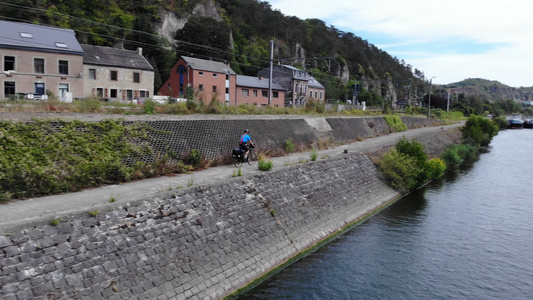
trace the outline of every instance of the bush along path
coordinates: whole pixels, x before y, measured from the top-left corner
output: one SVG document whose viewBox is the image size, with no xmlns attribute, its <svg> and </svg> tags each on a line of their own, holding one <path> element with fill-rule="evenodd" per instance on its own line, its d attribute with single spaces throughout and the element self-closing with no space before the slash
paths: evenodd
<svg viewBox="0 0 533 300">
<path fill-rule="evenodd" d="M 477 159 L 480 152 L 489 145 L 492 139 L 498 132 L 500 127 L 498 123 L 476 115 L 470 117 L 462 129 L 464 143 L 450 146 L 438 157 L 428 159 L 424 150 L 424 146 L 414 138 L 410 140 L 403 138 L 393 147 L 379 158 L 375 162 L 381 172 L 391 186 L 404 193 L 417 189 L 431 180 L 442 177 L 446 171 L 451 172 L 457 171 L 461 167 L 472 163 Z"/>
</svg>

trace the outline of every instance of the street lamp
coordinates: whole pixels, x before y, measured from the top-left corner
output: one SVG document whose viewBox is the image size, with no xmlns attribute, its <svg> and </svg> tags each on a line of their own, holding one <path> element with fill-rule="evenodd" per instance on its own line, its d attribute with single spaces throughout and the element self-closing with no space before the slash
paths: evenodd
<svg viewBox="0 0 533 300">
<path fill-rule="evenodd" d="M 430 84 L 428 100 L 428 118 L 430 118 L 430 113 L 431 107 L 430 109 L 431 101 L 431 97 L 432 83 L 432 79 L 436 77 L 437 76 L 434 76 L 430 78 Z"/>
</svg>

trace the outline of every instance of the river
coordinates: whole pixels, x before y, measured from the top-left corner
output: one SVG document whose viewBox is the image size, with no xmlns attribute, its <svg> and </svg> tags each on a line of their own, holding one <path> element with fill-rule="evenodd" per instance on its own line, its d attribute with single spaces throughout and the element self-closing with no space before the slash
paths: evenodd
<svg viewBox="0 0 533 300">
<path fill-rule="evenodd" d="M 477 299 L 533 299 L 533 130 L 529 129 L 502 130 L 493 140 L 487 152 L 470 168 L 435 182 L 401 199 L 364 223 L 354 228 L 323 247 L 287 268 L 238 299 Z"/>
</svg>

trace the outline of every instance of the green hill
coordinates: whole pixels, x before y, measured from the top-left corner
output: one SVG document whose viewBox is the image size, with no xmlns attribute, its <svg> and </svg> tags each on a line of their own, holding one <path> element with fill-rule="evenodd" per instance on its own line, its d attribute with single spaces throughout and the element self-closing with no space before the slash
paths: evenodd
<svg viewBox="0 0 533 300">
<path fill-rule="evenodd" d="M 528 88 L 524 87 L 516 88 L 505 85 L 497 81 L 493 81 L 477 78 L 469 78 L 460 82 L 444 85 L 442 85 L 442 88 L 450 90 L 451 94 L 460 94 L 480 96 L 482 98 L 490 101 L 507 100 L 511 99 L 517 102 L 533 101 L 533 88 Z"/>
</svg>

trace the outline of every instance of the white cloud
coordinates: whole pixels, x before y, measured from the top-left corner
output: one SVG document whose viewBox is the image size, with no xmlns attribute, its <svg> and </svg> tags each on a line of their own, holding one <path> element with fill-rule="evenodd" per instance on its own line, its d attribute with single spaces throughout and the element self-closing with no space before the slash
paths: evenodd
<svg viewBox="0 0 533 300">
<path fill-rule="evenodd" d="M 437 82 L 448 83 L 462 80 L 466 78 L 481 78 L 500 81 L 511 86 L 533 86 L 533 61 L 530 49 L 533 49 L 533 39 L 530 34 L 533 30 L 533 1 L 527 0 L 488 1 L 482 0 L 450 0 L 446 1 L 414 0 L 397 1 L 393 0 L 338 0 L 334 2 L 311 0 L 306 1 L 284 0 L 269 1 L 273 8 L 278 9 L 285 15 L 294 15 L 302 19 L 317 18 L 341 30 L 353 33 L 417 68 L 427 74 L 435 74 Z M 438 44 L 449 51 L 440 51 L 431 44 Z"/>
</svg>

